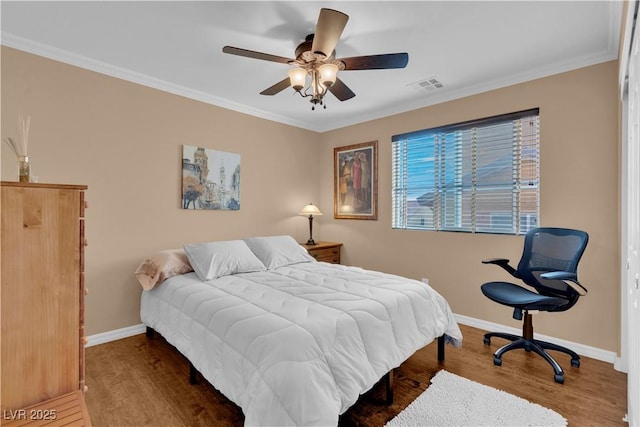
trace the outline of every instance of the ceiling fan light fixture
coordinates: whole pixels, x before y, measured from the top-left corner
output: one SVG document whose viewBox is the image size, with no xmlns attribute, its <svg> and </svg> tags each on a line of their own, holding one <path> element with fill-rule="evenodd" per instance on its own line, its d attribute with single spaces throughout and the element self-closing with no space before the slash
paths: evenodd
<svg viewBox="0 0 640 427">
<path fill-rule="evenodd" d="M 324 96 L 330 91 L 339 101 L 345 101 L 353 98 L 355 94 L 342 80 L 337 78 L 338 71 L 357 70 L 376 70 L 405 68 L 408 62 L 408 53 L 395 53 L 360 56 L 344 58 L 336 58 L 335 48 L 341 36 L 349 18 L 346 14 L 332 9 L 322 8 L 317 21 L 315 33 L 307 35 L 304 42 L 300 43 L 295 50 L 295 59 L 229 46 L 223 47 L 223 53 L 267 61 L 292 65 L 287 77 L 264 90 L 259 94 L 272 96 L 291 86 L 302 98 L 309 98 L 313 111 L 316 105 L 321 105 L 325 108 Z"/>
<path fill-rule="evenodd" d="M 326 88 L 328 88 L 334 84 L 336 80 L 339 69 L 337 65 L 332 63 L 326 63 L 322 65 L 318 68 L 320 76 L 320 83 Z"/>
<path fill-rule="evenodd" d="M 299 67 L 288 70 L 288 74 L 291 85 L 298 93 L 305 87 L 307 71 L 304 69 Z"/>
</svg>

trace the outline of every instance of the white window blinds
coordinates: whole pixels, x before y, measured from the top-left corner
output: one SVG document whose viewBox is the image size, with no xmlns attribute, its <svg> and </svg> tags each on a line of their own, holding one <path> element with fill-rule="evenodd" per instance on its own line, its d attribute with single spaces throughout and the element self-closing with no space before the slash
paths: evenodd
<svg viewBox="0 0 640 427">
<path fill-rule="evenodd" d="M 536 109 L 394 136 L 392 140 L 392 228 L 519 234 L 523 234 L 538 225 L 539 207 L 539 111 Z"/>
</svg>

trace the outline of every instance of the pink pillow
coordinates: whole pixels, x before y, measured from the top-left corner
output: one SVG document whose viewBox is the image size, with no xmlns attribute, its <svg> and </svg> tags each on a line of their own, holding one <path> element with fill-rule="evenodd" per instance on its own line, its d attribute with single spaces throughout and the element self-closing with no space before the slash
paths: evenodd
<svg viewBox="0 0 640 427">
<path fill-rule="evenodd" d="M 186 254 L 183 249 L 163 250 L 152 257 L 145 260 L 137 269 L 135 273 L 137 278 L 144 290 L 149 290 L 160 284 L 165 280 L 176 275 L 185 274 L 193 271 Z"/>
</svg>

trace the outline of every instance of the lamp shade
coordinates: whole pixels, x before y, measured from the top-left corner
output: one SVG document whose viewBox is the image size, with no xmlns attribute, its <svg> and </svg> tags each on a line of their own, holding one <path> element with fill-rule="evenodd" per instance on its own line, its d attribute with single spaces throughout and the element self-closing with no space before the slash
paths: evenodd
<svg viewBox="0 0 640 427">
<path fill-rule="evenodd" d="M 310 203 L 304 207 L 300 213 L 300 215 L 323 215 L 316 205 L 315 207 L 312 203 Z"/>
<path fill-rule="evenodd" d="M 320 83 L 326 88 L 332 86 L 335 82 L 337 77 L 338 67 L 337 65 L 330 63 L 325 63 L 318 68 L 320 75 Z"/>
<path fill-rule="evenodd" d="M 305 85 L 307 72 L 304 68 L 294 68 L 290 70 L 289 69 L 288 74 L 290 81 L 291 86 L 297 91 L 299 91 L 303 89 Z"/>
</svg>

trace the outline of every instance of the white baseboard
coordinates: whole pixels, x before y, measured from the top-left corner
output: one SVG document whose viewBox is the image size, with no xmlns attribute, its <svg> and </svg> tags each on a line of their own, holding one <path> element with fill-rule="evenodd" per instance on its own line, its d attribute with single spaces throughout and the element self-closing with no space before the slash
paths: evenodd
<svg viewBox="0 0 640 427">
<path fill-rule="evenodd" d="M 537 338 L 573 349 L 578 354 L 598 360 L 613 364 L 615 369 L 620 370 L 620 359 L 616 353 L 609 351 L 540 334 L 536 334 Z M 140 324 L 115 330 L 88 336 L 88 342 L 86 347 L 97 345 L 125 338 L 144 333 L 146 329 L 145 324 Z M 487 331 L 496 331 L 515 334 L 521 334 L 521 330 L 507 326 L 470 317 L 457 314 L 453 314 L 458 323 L 473 327 Z"/>
<path fill-rule="evenodd" d="M 140 325 L 136 325 L 88 336 L 88 341 L 85 347 L 89 347 L 110 342 L 140 334 L 145 333 L 147 327 L 143 324 L 138 324 Z"/>
<path fill-rule="evenodd" d="M 567 347 L 571 349 L 580 355 L 613 364 L 614 368 L 618 369 L 620 360 L 616 353 L 582 344 L 536 333 L 536 338 L 541 340 L 548 341 L 555 344 Z M 512 334 L 521 335 L 522 330 L 515 328 L 462 315 L 454 314 L 455 319 L 458 323 L 477 328 L 485 331 L 511 333 Z"/>
</svg>

